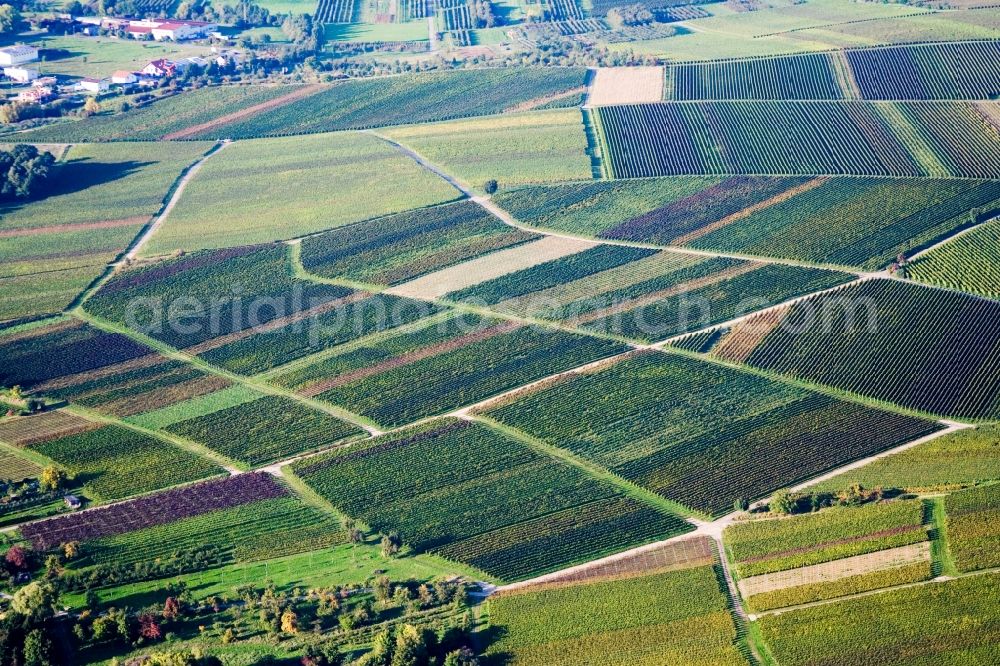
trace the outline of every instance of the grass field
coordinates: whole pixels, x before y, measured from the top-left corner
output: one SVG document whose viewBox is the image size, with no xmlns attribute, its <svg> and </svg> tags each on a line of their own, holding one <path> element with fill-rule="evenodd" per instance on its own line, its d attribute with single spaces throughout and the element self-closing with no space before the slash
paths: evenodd
<svg viewBox="0 0 1000 666">
<path fill-rule="evenodd" d="M 585 179 L 591 177 L 591 162 L 586 152 L 587 143 L 582 117 L 579 110 L 569 109 L 520 114 L 482 119 L 453 121 L 427 125 L 396 128 L 383 131 L 385 135 L 414 150 L 472 187 L 480 187 L 487 180 L 496 178 L 501 188 L 530 183 Z"/>
<path fill-rule="evenodd" d="M 481 425 L 445 419 L 293 465 L 294 472 L 338 509 L 383 533 L 396 530 L 406 543 L 418 551 L 428 550 L 475 567 L 506 581 L 525 578 L 687 530 L 682 520 L 624 496 L 615 487 L 535 451 L 528 446 Z"/>
<path fill-rule="evenodd" d="M 923 491 L 964 486 L 1000 479 L 1000 433 L 995 426 L 981 426 L 975 429 L 953 433 L 918 446 L 912 449 L 880 459 L 865 466 L 818 484 L 814 489 L 822 491 L 844 490 L 857 483 L 869 488 L 879 487 Z"/>
<path fill-rule="evenodd" d="M 59 184 L 51 194 L 42 199 L 2 205 L 0 213 L 0 320 L 57 312 L 65 307 L 103 271 L 108 263 L 127 247 L 143 226 L 159 209 L 171 186 L 184 170 L 211 146 L 205 143 L 159 146 L 138 143 L 127 145 L 84 144 L 71 146 L 58 166 Z"/>
<path fill-rule="evenodd" d="M 422 170 L 418 165 L 378 138 L 360 134 L 258 140 L 234 143 L 211 157 L 188 186 L 174 211 L 144 249 L 146 255 L 166 254 L 173 251 L 235 246 L 292 238 L 370 218 L 456 199 L 457 192 L 442 180 Z M 334 179 L 339 186 L 334 190 L 327 186 Z"/>
<path fill-rule="evenodd" d="M 758 376 L 678 356 L 656 352 L 638 354 L 599 370 L 583 372 L 490 410 L 490 417 L 607 469 L 666 498 L 706 514 L 718 515 L 729 510 L 737 498 L 754 499 L 872 452 L 885 450 L 937 429 L 937 424 L 840 401 Z"/>
<path fill-rule="evenodd" d="M 996 622 L 996 606 L 992 601 L 1000 592 L 1000 575 L 991 574 L 909 588 L 765 617 L 760 620 L 760 633 L 770 652 L 780 663 L 790 666 L 825 664 L 848 666 L 927 663 L 946 664 L 991 663 L 1000 658 L 1000 634 Z M 966 627 L 977 626 L 973 641 Z"/>
<path fill-rule="evenodd" d="M 107 76 L 115 70 L 137 71 L 151 60 L 165 58 L 177 60 L 192 56 L 209 57 L 211 48 L 203 45 L 154 42 L 147 43 L 138 41 L 122 40 L 108 37 L 55 36 L 42 34 L 25 40 L 25 42 L 42 50 L 43 61 L 37 65 L 42 74 L 61 75 L 72 77 L 88 77 Z"/>
<path fill-rule="evenodd" d="M 711 565 L 676 571 L 503 595 L 489 602 L 490 620 L 501 638 L 487 648 L 487 653 L 506 663 L 522 666 L 597 663 L 617 666 L 674 663 L 737 666 L 749 663 L 737 647 L 737 632 L 728 610 L 728 602 Z"/>
</svg>

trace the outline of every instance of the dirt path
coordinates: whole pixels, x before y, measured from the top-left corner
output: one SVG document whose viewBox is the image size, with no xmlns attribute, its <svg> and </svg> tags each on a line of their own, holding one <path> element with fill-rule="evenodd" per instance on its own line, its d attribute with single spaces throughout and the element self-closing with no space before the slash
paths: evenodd
<svg viewBox="0 0 1000 666">
<path fill-rule="evenodd" d="M 266 111 L 286 105 L 299 99 L 313 95 L 322 90 L 326 87 L 318 84 L 304 86 L 288 94 L 276 98 L 214 119 L 210 121 L 191 126 L 182 130 L 163 135 L 162 140 L 173 140 L 186 139 L 206 131 L 257 115 Z"/>
<path fill-rule="evenodd" d="M 544 96 L 522 102 L 519 104 L 504 109 L 502 113 L 510 113 L 521 112 L 535 109 L 546 104 L 575 95 L 584 93 L 588 90 L 586 86 L 580 86 L 575 88 L 570 89 Z"/>
<path fill-rule="evenodd" d="M 131 247 L 122 259 L 114 265 L 116 266 L 135 260 L 139 253 L 152 236 L 158 230 L 177 204 L 191 180 L 196 176 L 206 161 L 223 150 L 229 144 L 228 140 L 219 143 L 211 150 L 187 169 L 177 182 L 166 204 L 142 233 L 133 243 Z"/>
</svg>

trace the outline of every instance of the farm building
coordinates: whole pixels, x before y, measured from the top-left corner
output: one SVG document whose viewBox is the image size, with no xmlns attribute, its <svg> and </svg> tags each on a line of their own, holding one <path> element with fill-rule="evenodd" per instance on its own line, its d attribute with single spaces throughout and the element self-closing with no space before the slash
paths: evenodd
<svg viewBox="0 0 1000 666">
<path fill-rule="evenodd" d="M 108 90 L 111 82 L 106 78 L 98 78 L 86 77 L 79 84 L 79 88 L 84 91 L 94 93 L 100 93 Z"/>
<path fill-rule="evenodd" d="M 38 49 L 34 47 L 26 45 L 15 45 L 0 49 L 0 65 L 7 66 L 14 66 L 38 60 Z"/>
<path fill-rule="evenodd" d="M 177 64 L 172 61 L 165 59 L 159 59 L 149 62 L 141 71 L 142 74 L 152 77 L 160 78 L 174 75 L 177 70 Z"/>
<path fill-rule="evenodd" d="M 3 70 L 4 75 L 16 82 L 21 83 L 29 83 L 39 78 L 39 72 L 35 69 L 20 67 L 5 67 Z"/>
<path fill-rule="evenodd" d="M 139 80 L 135 73 L 125 70 L 114 71 L 111 77 L 111 83 L 114 84 L 120 85 L 136 83 Z"/>
<path fill-rule="evenodd" d="M 20 92 L 18 95 L 17 99 L 24 102 L 39 103 L 45 102 L 54 97 L 53 88 L 46 86 L 39 86 Z"/>
<path fill-rule="evenodd" d="M 82 504 L 80 498 L 74 495 L 68 495 L 64 497 L 64 501 L 67 507 L 74 510 L 81 508 Z"/>
</svg>

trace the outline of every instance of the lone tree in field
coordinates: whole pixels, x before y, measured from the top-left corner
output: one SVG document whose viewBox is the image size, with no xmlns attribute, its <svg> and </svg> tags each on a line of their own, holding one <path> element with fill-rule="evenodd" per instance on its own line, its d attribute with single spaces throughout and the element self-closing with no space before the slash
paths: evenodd
<svg viewBox="0 0 1000 666">
<path fill-rule="evenodd" d="M 786 490 L 780 490 L 775 492 L 770 501 L 770 508 L 771 512 L 786 515 L 792 514 L 796 506 L 796 499 Z"/>
<path fill-rule="evenodd" d="M 734 502 L 734 510 L 740 512 L 744 512 L 749 510 L 749 501 L 744 498 L 737 498 Z"/>
<path fill-rule="evenodd" d="M 484 184 L 483 189 L 487 194 L 491 195 L 497 192 L 498 188 L 498 184 L 497 180 L 493 179 L 488 179 Z"/>
</svg>

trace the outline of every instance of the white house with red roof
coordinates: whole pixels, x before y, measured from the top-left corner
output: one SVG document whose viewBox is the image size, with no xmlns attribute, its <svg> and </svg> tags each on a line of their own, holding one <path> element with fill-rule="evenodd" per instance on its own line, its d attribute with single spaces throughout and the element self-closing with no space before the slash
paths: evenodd
<svg viewBox="0 0 1000 666">
<path fill-rule="evenodd" d="M 175 62 L 165 59 L 157 59 L 150 62 L 142 69 L 140 73 L 150 77 L 161 78 L 176 75 L 177 67 Z"/>
</svg>

